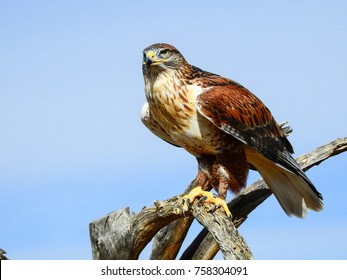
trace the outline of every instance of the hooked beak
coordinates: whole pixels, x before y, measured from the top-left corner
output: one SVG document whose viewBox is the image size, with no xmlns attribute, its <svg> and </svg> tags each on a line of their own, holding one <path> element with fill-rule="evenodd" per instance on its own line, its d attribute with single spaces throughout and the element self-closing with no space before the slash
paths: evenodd
<svg viewBox="0 0 347 280">
<path fill-rule="evenodd" d="M 148 69 L 154 62 L 155 62 L 154 57 L 155 56 L 153 52 L 154 51 L 148 51 L 145 55 L 145 57 L 143 63 L 144 64 L 145 64 Z"/>
</svg>

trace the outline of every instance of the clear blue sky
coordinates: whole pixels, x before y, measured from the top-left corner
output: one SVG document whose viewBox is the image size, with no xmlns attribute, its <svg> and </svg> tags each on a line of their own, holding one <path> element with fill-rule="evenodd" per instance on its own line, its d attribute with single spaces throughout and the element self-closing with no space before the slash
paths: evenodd
<svg viewBox="0 0 347 280">
<path fill-rule="evenodd" d="M 141 68 L 142 49 L 152 43 L 165 42 L 175 45 L 191 64 L 233 79 L 247 87 L 265 102 L 279 122 L 288 120 L 294 131 L 290 138 L 297 156 L 339 137 L 347 136 L 346 114 L 347 94 L 347 1 L 91 1 L 8 1 L 0 1 L 0 215 L 0 247 L 8 251 L 8 257 L 15 259 L 91 259 L 88 226 L 89 222 L 115 210 L 128 206 L 137 213 L 144 206 L 181 193 L 196 174 L 197 167 L 195 159 L 183 150 L 175 148 L 152 135 L 142 124 L 139 118 L 140 109 L 145 101 Z M 325 210 L 319 213 L 310 212 L 307 219 L 287 218 L 275 199 L 271 198 L 260 206 L 240 229 L 257 259 L 347 259 L 347 193 L 346 172 L 347 154 L 341 154 L 312 169 L 307 174 L 324 196 Z M 192 239 L 201 228 L 197 223 L 188 238 Z M 249 184 L 259 177 L 255 172 L 249 176 Z M 142 257 L 149 257 L 147 248 Z"/>
</svg>

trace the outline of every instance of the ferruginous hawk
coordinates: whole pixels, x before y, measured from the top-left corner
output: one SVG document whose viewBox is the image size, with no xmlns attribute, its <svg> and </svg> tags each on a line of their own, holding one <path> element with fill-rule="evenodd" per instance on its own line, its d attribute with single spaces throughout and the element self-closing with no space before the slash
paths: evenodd
<svg viewBox="0 0 347 280">
<path fill-rule="evenodd" d="M 158 43 L 144 49 L 142 66 L 145 86 L 145 93 L 147 101 L 144 105 L 141 112 L 141 118 L 143 122 L 155 135 L 172 144 L 183 148 L 198 159 L 198 172 L 195 182 L 195 187 L 185 198 L 184 211 L 188 211 L 188 203 L 199 197 L 207 197 L 206 201 L 215 205 L 223 207 L 227 215 L 231 216 L 224 200 L 229 189 L 236 194 L 245 186 L 250 164 L 258 171 L 276 197 L 285 212 L 289 215 L 304 217 L 308 208 L 318 211 L 323 208 L 322 197 L 291 155 L 293 148 L 269 110 L 262 101 L 243 86 L 234 81 L 200 69 L 189 64 L 176 48 L 168 44 Z M 207 192 L 202 189 L 209 182 L 218 194 L 215 198 L 211 192 Z"/>
</svg>

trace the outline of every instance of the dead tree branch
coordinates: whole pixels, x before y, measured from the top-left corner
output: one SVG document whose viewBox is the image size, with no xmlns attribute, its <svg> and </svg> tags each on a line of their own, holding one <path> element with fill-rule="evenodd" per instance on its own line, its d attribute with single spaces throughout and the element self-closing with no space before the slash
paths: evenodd
<svg viewBox="0 0 347 280">
<path fill-rule="evenodd" d="M 225 259 L 251 259 L 252 255 L 244 240 L 238 233 L 236 229 L 258 205 L 271 195 L 270 191 L 262 180 L 259 180 L 244 190 L 228 204 L 233 214 L 233 223 L 228 219 L 221 209 L 213 213 L 206 211 L 206 204 L 202 208 L 196 200 L 192 206 L 191 217 L 183 217 L 181 209 L 183 201 L 182 194 L 161 202 L 156 201 L 153 206 L 144 208 L 136 215 L 127 208 L 121 209 L 90 223 L 90 236 L 92 248 L 93 259 L 137 259 L 143 249 L 156 234 L 160 230 L 155 239 L 151 258 L 162 259 L 172 259 L 176 257 L 193 218 L 197 219 L 207 230 L 204 229 L 182 255 L 182 259 L 212 259 L 220 248 Z M 297 159 L 302 168 L 306 170 L 331 157 L 347 150 L 347 137 L 333 141 Z M 176 223 L 166 228 L 172 221 Z M 166 246 L 168 242 L 172 242 L 172 246 Z"/>
</svg>

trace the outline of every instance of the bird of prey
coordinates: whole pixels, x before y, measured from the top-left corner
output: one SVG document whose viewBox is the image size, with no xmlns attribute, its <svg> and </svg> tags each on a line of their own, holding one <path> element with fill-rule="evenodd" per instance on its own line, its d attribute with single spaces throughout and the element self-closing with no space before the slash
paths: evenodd
<svg viewBox="0 0 347 280">
<path fill-rule="evenodd" d="M 206 202 L 210 203 L 217 207 L 223 207 L 227 215 L 231 216 L 225 201 L 227 190 L 237 193 L 245 186 L 250 165 L 254 167 L 261 175 L 279 202 L 286 214 L 304 218 L 308 208 L 317 211 L 323 208 L 322 196 L 292 157 L 293 148 L 269 110 L 262 101 L 240 84 L 230 79 L 200 69 L 188 63 L 181 53 L 171 45 L 163 43 L 158 43 L 149 46 L 143 50 L 143 62 L 142 67 L 144 79 L 145 94 L 147 100 L 141 111 L 142 122 L 157 136 L 171 144 L 183 148 L 196 157 L 198 164 L 198 172 L 194 187 L 190 193 L 185 196 L 184 211 L 188 211 L 188 204 L 195 199 L 204 197 Z M 217 193 L 216 197 L 203 189 L 209 182 Z"/>
</svg>

